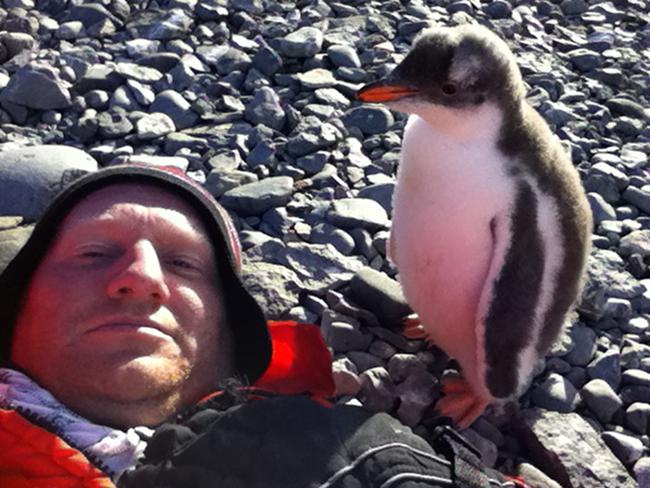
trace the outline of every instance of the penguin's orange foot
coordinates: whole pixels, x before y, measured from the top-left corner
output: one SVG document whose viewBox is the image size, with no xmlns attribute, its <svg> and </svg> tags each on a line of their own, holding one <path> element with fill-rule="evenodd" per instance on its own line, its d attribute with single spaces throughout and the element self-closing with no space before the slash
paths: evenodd
<svg viewBox="0 0 650 488">
<path fill-rule="evenodd" d="M 427 339 L 427 333 L 420 321 L 420 320 L 417 314 L 413 313 L 404 318 L 402 322 L 403 324 L 403 330 L 402 334 L 409 339 Z"/>
<path fill-rule="evenodd" d="M 463 429 L 469 427 L 484 411 L 490 402 L 476 395 L 467 382 L 461 378 L 443 378 L 442 392 L 446 395 L 436 403 L 435 410 L 440 414 L 451 418 L 456 425 Z"/>
</svg>

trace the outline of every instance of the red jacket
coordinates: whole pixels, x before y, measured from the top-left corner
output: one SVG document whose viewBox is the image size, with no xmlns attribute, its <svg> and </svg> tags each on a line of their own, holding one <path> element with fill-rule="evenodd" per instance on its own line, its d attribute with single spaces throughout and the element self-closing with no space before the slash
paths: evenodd
<svg viewBox="0 0 650 488">
<path fill-rule="evenodd" d="M 0 488 L 111 488 L 115 486 L 105 473 L 94 467 L 82 453 L 55 435 L 31 423 L 15 411 L 0 409 Z M 307 394 L 321 402 L 334 394 L 334 385 L 331 370 L 331 356 L 316 326 L 298 324 L 294 322 L 270 322 L 269 327 L 273 343 L 273 353 L 270 365 L 265 373 L 255 384 L 256 388 L 284 394 Z"/>
</svg>

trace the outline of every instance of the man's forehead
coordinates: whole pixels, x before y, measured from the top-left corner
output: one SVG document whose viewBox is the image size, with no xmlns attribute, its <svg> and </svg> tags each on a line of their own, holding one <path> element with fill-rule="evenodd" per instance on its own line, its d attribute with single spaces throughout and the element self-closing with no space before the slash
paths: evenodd
<svg viewBox="0 0 650 488">
<path fill-rule="evenodd" d="M 115 183 L 100 188 L 82 197 L 69 211 L 63 221 L 62 228 L 67 229 L 82 224 L 100 221 L 113 221 L 129 218 L 129 213 L 133 214 L 134 209 L 154 210 L 153 214 L 162 222 L 179 225 L 187 225 L 199 233 L 207 236 L 207 232 L 201 219 L 196 210 L 186 201 L 171 190 L 152 183 Z"/>
</svg>

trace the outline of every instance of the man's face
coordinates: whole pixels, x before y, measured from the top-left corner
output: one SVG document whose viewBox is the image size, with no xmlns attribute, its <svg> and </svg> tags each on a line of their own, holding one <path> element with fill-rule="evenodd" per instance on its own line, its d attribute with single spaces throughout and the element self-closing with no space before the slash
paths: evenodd
<svg viewBox="0 0 650 488">
<path fill-rule="evenodd" d="M 101 189 L 85 197 L 66 216 L 53 243 L 34 274 L 21 311 L 17 319 L 12 350 L 12 360 L 64 403 L 91 418 L 97 406 L 105 402 L 116 404 L 146 403 L 156 397 L 181 409 L 211 391 L 216 383 L 231 373 L 232 338 L 226 330 L 213 248 L 202 223 L 188 204 L 170 192 L 152 185 L 116 184 Z"/>
</svg>

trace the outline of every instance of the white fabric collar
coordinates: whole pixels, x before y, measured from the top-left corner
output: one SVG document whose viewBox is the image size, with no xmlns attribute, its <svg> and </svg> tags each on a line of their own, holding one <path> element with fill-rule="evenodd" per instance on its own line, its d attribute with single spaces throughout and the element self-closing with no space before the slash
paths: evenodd
<svg viewBox="0 0 650 488">
<path fill-rule="evenodd" d="M 153 433 L 153 429 L 144 426 L 132 428 L 125 431 L 93 423 L 70 410 L 44 389 L 23 373 L 8 368 L 0 368 L 0 407 L 16 410 L 31 415 L 55 429 L 54 433 L 79 450 L 91 460 L 101 462 L 100 468 L 116 481 L 123 472 L 132 468 L 143 455 L 147 440 Z"/>
</svg>

